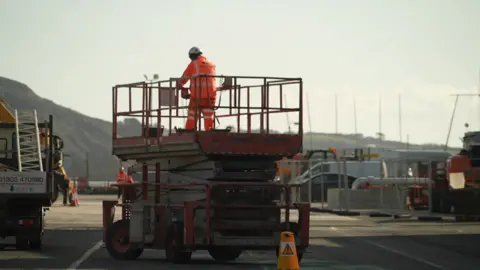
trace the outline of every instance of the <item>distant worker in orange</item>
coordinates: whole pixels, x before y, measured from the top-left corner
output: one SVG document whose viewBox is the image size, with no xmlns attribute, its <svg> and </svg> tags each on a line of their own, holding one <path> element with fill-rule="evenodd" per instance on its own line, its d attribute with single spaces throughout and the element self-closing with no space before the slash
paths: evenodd
<svg viewBox="0 0 480 270">
<path fill-rule="evenodd" d="M 204 122 L 204 127 L 206 131 L 210 130 L 214 128 L 214 110 L 216 99 L 216 77 L 205 77 L 200 75 L 216 75 L 216 66 L 206 58 L 198 47 L 192 47 L 189 51 L 189 57 L 191 61 L 184 72 L 179 82 L 177 82 L 177 90 L 182 89 L 181 94 L 182 98 L 189 99 L 188 114 L 185 129 L 193 130 L 196 126 L 197 120 L 200 114 L 203 114 Z M 181 88 L 190 80 L 190 89 Z"/>
<path fill-rule="evenodd" d="M 293 160 L 302 160 L 304 158 L 304 154 L 302 153 L 298 153 L 293 156 Z"/>
<path fill-rule="evenodd" d="M 117 175 L 116 180 L 117 184 L 132 183 L 134 182 L 132 177 L 127 174 L 124 169 L 124 167 L 121 167 L 118 174 Z M 117 199 L 119 199 L 122 194 L 122 190 L 123 189 L 119 188 L 118 189 Z"/>
<path fill-rule="evenodd" d="M 277 172 L 277 176 L 281 176 L 289 174 L 289 167 L 287 161 L 288 163 L 288 158 L 286 157 L 284 157 L 280 160 L 278 160 L 274 163 L 276 163 Z"/>
</svg>

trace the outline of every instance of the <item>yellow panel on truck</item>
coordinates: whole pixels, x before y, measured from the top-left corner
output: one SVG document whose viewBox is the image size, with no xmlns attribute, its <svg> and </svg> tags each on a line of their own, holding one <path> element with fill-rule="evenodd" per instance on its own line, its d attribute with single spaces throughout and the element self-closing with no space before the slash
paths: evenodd
<svg viewBox="0 0 480 270">
<path fill-rule="evenodd" d="M 14 114 L 13 116 L 13 111 L 9 109 L 9 106 L 7 102 L 2 98 L 0 98 L 0 122 L 5 123 L 15 123 L 16 121 Z"/>
</svg>

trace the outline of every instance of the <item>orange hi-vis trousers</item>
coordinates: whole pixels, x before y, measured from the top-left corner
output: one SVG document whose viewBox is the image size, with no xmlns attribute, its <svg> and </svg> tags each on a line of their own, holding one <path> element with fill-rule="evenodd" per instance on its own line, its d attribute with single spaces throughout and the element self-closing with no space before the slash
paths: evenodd
<svg viewBox="0 0 480 270">
<path fill-rule="evenodd" d="M 189 102 L 188 111 L 188 117 L 186 123 L 185 129 L 195 129 L 198 118 L 202 113 L 204 120 L 204 126 L 205 132 L 214 128 L 214 112 L 213 108 L 215 107 L 215 98 L 195 98 L 191 97 Z"/>
</svg>

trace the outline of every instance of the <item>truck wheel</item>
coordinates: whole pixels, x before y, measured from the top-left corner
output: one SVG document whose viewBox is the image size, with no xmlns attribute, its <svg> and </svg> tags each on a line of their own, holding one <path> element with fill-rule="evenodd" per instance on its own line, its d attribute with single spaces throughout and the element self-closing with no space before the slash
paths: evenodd
<svg viewBox="0 0 480 270">
<path fill-rule="evenodd" d="M 30 248 L 33 250 L 41 250 L 42 248 L 42 236 L 40 235 L 31 239 L 30 240 Z"/>
<path fill-rule="evenodd" d="M 143 248 L 137 247 L 136 245 L 129 242 L 129 220 L 119 220 L 112 224 L 107 230 L 106 244 L 106 248 L 108 252 L 114 259 L 121 260 L 134 260 L 138 258 L 143 252 Z"/>
<path fill-rule="evenodd" d="M 29 248 L 29 240 L 26 238 L 22 236 L 16 236 L 16 242 L 15 246 L 17 250 L 28 250 Z"/>
<path fill-rule="evenodd" d="M 166 237 L 165 250 L 165 255 L 167 260 L 175 264 L 183 264 L 187 263 L 191 260 L 192 252 L 185 251 L 183 247 L 183 238 L 184 226 L 182 222 L 176 222 L 171 225 L 169 229 Z"/>
<path fill-rule="evenodd" d="M 217 261 L 226 262 L 235 260 L 241 255 L 243 251 L 241 248 L 231 247 L 214 247 L 209 249 L 208 250 L 208 251 L 212 258 Z"/>
</svg>

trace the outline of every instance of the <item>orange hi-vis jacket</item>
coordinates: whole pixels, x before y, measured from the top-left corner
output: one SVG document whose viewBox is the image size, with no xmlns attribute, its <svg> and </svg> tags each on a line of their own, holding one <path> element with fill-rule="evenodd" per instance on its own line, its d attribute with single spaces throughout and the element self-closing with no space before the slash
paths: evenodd
<svg viewBox="0 0 480 270">
<path fill-rule="evenodd" d="M 302 164 L 300 162 L 303 158 L 303 154 L 295 154 L 291 160 L 290 161 L 287 157 L 283 157 L 280 161 L 276 161 L 277 165 L 277 175 L 289 175 L 291 172 L 292 167 L 293 169 L 297 174 L 301 171 L 300 169 Z"/>
<path fill-rule="evenodd" d="M 191 98 L 202 99 L 214 99 L 216 96 L 216 77 L 198 77 L 204 75 L 216 75 L 216 66 L 205 57 L 200 55 L 196 60 L 191 61 L 184 72 L 180 81 L 179 82 L 180 86 L 183 86 L 190 79 L 190 92 Z"/>
<path fill-rule="evenodd" d="M 289 174 L 289 170 L 287 162 L 287 158 L 285 157 L 284 157 L 280 160 L 276 161 L 276 165 L 277 169 L 276 174 L 277 176 L 281 175 L 285 175 Z"/>
<path fill-rule="evenodd" d="M 122 172 L 118 173 L 116 178 L 116 182 L 120 184 L 123 183 L 133 183 L 133 178 L 126 173 L 125 172 Z"/>
</svg>

